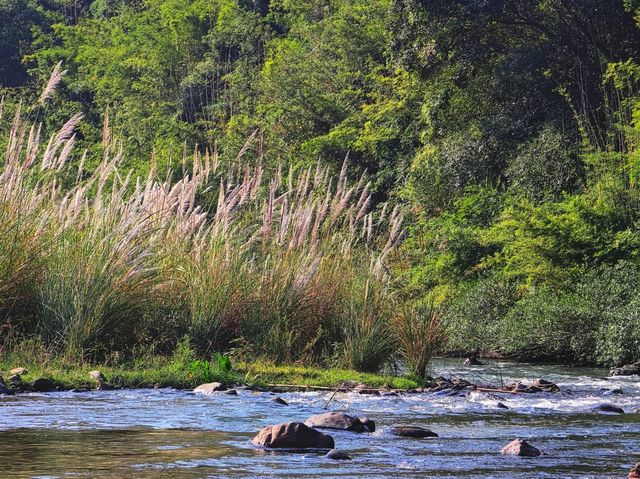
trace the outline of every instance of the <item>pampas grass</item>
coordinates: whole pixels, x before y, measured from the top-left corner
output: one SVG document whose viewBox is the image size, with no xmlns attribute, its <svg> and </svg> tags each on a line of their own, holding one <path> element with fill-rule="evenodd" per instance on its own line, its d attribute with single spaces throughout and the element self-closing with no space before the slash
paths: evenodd
<svg viewBox="0 0 640 479">
<path fill-rule="evenodd" d="M 323 165 L 297 172 L 276 167 L 268 170 L 262 161 L 253 166 L 243 165 L 241 151 L 235 163 L 223 168 L 215 154 L 197 152 L 185 161 L 178 181 L 158 179 L 154 167 L 146 178 L 135 178 L 120 167 L 122 155 L 109 131 L 102 135 L 109 140 L 102 160 L 92 173 L 83 171 L 86 154 L 75 152 L 75 131 L 83 116 L 73 115 L 43 146 L 40 126 L 27 124 L 19 106 L 2 142 L 7 145 L 0 172 L 0 313 L 20 324 L 22 337 L 37 337 L 53 350 L 76 357 L 97 358 L 159 342 L 176 342 L 185 333 L 201 355 L 228 348 L 234 340 L 249 344 L 255 354 L 279 362 L 316 362 L 338 351 L 349 366 L 365 370 L 378 369 L 390 355 L 387 303 L 388 287 L 384 260 L 402 237 L 401 214 L 395 208 L 389 218 L 375 217 L 370 210 L 369 182 L 364 177 L 350 185 L 347 161 L 336 180 Z M 49 99 L 64 73 L 58 64 L 39 101 Z M 154 338 L 151 331 L 163 331 L 172 338 Z M 217 199 L 212 204 L 200 202 L 204 196 Z"/>
</svg>

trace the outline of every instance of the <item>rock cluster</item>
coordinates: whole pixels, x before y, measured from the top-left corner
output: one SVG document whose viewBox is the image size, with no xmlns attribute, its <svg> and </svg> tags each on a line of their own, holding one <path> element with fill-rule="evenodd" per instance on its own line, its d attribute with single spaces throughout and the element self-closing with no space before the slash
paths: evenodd
<svg viewBox="0 0 640 479">
<path fill-rule="evenodd" d="M 621 366 L 623 367 L 614 368 L 610 370 L 610 376 L 621 376 L 640 375 L 640 362 L 635 362 L 637 363 Z"/>
</svg>

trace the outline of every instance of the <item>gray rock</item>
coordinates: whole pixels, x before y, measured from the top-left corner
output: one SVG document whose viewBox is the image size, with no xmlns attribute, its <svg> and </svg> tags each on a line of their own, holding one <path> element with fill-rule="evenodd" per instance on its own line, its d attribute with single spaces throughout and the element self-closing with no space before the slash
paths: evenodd
<svg viewBox="0 0 640 479">
<path fill-rule="evenodd" d="M 428 429 L 424 428 L 420 426 L 404 425 L 398 425 L 390 428 L 390 432 L 396 436 L 412 438 L 417 438 L 440 437 L 436 433 Z"/>
<path fill-rule="evenodd" d="M 600 413 L 607 413 L 624 414 L 624 410 L 620 407 L 609 403 L 603 403 L 597 405 L 592 408 L 592 411 Z"/>
<path fill-rule="evenodd" d="M 18 368 L 14 368 L 9 371 L 9 375 L 13 375 L 17 374 L 21 376 L 24 376 L 28 374 L 28 370 L 22 367 L 16 367 Z"/>
<path fill-rule="evenodd" d="M 194 389 L 194 392 L 202 394 L 209 395 L 215 392 L 221 391 L 225 391 L 227 388 L 222 385 L 221 383 L 217 382 L 211 383 L 206 383 L 199 386 Z"/>
<path fill-rule="evenodd" d="M 234 389 L 230 389 L 223 392 L 224 394 L 234 396 L 238 396 L 238 392 Z"/>
<path fill-rule="evenodd" d="M 325 457 L 326 457 L 333 460 L 350 460 L 352 459 L 349 455 L 342 451 L 340 451 L 336 449 L 333 449 L 327 453 Z"/>
<path fill-rule="evenodd" d="M 616 389 L 613 389 L 605 391 L 603 395 L 606 396 L 621 395 L 625 394 L 623 390 L 619 388 L 614 388 Z"/>
<path fill-rule="evenodd" d="M 373 421 L 369 422 L 369 418 L 364 419 L 369 423 L 366 424 L 360 419 L 343 413 L 335 412 L 326 413 L 315 415 L 307 419 L 305 423 L 308 427 L 342 430 L 360 433 L 365 432 L 371 432 L 371 426 L 375 430 L 375 425 L 372 426 Z"/>
<path fill-rule="evenodd" d="M 498 402 L 496 405 L 497 408 L 504 409 L 508 409 L 510 408 L 503 403 L 502 402 Z"/>
<path fill-rule="evenodd" d="M 280 405 L 287 406 L 288 406 L 288 404 L 285 400 L 280 397 L 276 397 L 271 399 L 271 402 L 273 402 Z"/>
<path fill-rule="evenodd" d="M 507 455 L 514 455 L 526 457 L 539 457 L 542 453 L 541 451 L 527 442 L 521 439 L 516 439 L 501 449 L 501 453 Z"/>
</svg>

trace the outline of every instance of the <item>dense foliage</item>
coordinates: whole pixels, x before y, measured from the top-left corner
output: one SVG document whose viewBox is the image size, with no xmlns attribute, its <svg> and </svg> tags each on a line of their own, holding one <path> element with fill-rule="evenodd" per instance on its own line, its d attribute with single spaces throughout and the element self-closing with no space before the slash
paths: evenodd
<svg viewBox="0 0 640 479">
<path fill-rule="evenodd" d="M 472 352 L 495 351 L 522 358 L 612 365 L 640 359 L 639 279 L 640 275 L 640 199 L 638 195 L 640 114 L 640 6 L 636 0 L 291 0 L 0 0 L 0 89 L 5 93 L 5 110 L 15 112 L 19 97 L 32 97 L 29 121 L 43 124 L 43 134 L 52 133 L 76 112 L 84 113 L 68 162 L 80 163 L 83 149 L 86 181 L 108 156 L 119 155 L 120 168 L 172 177 L 176 182 L 190 170 L 180 164 L 186 152 L 215 153 L 223 165 L 265 168 L 265 175 L 272 175 L 278 164 L 291 168 L 295 177 L 319 161 L 337 176 L 347 155 L 353 180 L 366 171 L 372 180 L 370 206 L 378 215 L 387 201 L 409 213 L 404 244 L 387 258 L 393 283 L 393 301 L 402 312 L 384 319 L 405 337 L 401 349 L 415 360 L 412 369 L 422 375 L 425 367 L 420 357 L 445 330 L 447 351 Z M 360 279 L 342 306 L 351 326 L 340 334 L 345 344 L 312 343 L 336 354 L 355 367 L 376 368 L 389 354 L 385 326 L 376 322 L 381 298 L 376 285 Z M 205 270 L 216 261 L 214 248 L 203 248 L 187 275 L 208 279 L 190 293 L 193 336 L 217 341 L 208 311 L 225 296 L 219 288 L 237 288 L 238 273 L 228 270 L 227 281 Z M 262 311 L 274 325 L 265 341 L 292 344 L 279 360 L 298 360 L 308 346 L 285 334 L 290 317 L 280 302 L 278 314 Z M 53 67 L 61 61 L 66 73 L 54 94 L 36 100 Z M 204 187 L 196 197 L 204 211 L 215 212 L 219 199 Z M 3 123 L 3 146 L 8 140 L 11 121 Z"/>
</svg>

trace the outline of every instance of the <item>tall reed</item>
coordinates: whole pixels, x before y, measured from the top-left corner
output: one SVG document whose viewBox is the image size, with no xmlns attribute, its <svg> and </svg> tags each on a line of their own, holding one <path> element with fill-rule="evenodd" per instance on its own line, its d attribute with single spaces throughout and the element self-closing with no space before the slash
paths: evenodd
<svg viewBox="0 0 640 479">
<path fill-rule="evenodd" d="M 322 165 L 296 172 L 276 166 L 268 169 L 262 161 L 252 166 L 244 163 L 241 152 L 235 162 L 223 168 L 215 154 L 197 152 L 185 160 L 179 180 L 160 179 L 153 167 L 146 178 L 137 178 L 121 169 L 122 156 L 109 131 L 104 131 L 105 155 L 96 170 L 84 172 L 85 156 L 75 151 L 75 129 L 83 117 L 75 115 L 43 144 L 39 126 L 28 125 L 18 110 L 3 141 L 7 146 L 0 176 L 0 311 L 7 317 L 24 318 L 22 334 L 39 337 L 55 350 L 81 357 L 103 357 L 115 351 L 127 351 L 160 340 L 151 336 L 163 330 L 174 345 L 185 332 L 201 355 L 229 347 L 232 340 L 244 339 L 255 353 L 278 362 L 317 361 L 338 350 L 354 368 L 375 369 L 389 356 L 386 308 L 386 257 L 402 237 L 400 210 L 374 215 L 370 210 L 369 184 L 364 176 L 352 185 L 347 179 L 348 167 L 346 160 L 337 179 Z M 63 72 L 57 66 L 42 101 L 50 97 Z M 217 198 L 209 203 L 202 198 Z"/>
</svg>

